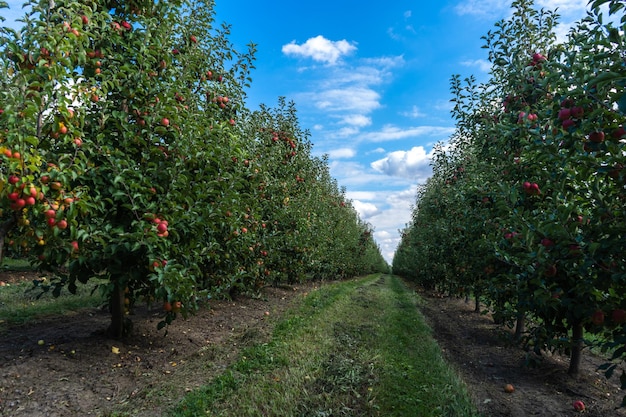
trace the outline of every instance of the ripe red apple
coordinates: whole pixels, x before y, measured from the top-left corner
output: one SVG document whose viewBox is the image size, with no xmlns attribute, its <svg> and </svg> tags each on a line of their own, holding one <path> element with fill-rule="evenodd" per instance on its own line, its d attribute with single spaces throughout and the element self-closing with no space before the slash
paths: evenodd
<svg viewBox="0 0 626 417">
<path fill-rule="evenodd" d="M 604 132 L 600 131 L 594 131 L 589 134 L 589 140 L 592 142 L 597 143 L 601 143 L 605 140 L 605 136 Z"/>
<path fill-rule="evenodd" d="M 585 409 L 585 405 L 582 400 L 577 400 L 573 402 L 573 407 L 576 411 L 581 412 L 583 412 Z"/>
<path fill-rule="evenodd" d="M 197 40 L 196 36 L 192 35 L 190 37 L 191 42 L 196 43 L 197 43 Z"/>
<path fill-rule="evenodd" d="M 82 14 L 81 18 L 83 25 L 87 25 L 89 22 L 89 20 L 87 16 L 83 15 Z"/>
<path fill-rule="evenodd" d="M 77 241 L 73 241 L 72 240 L 71 245 L 73 249 L 73 251 L 78 251 L 79 249 L 79 245 Z"/>
<path fill-rule="evenodd" d="M 168 127 L 170 123 L 169 119 L 165 118 L 164 117 L 161 121 L 161 124 L 166 127 Z"/>
<path fill-rule="evenodd" d="M 160 233 L 164 233 L 166 232 L 168 228 L 167 229 L 167 224 L 165 224 L 161 222 L 157 226 L 157 231 Z"/>
<path fill-rule="evenodd" d="M 559 120 L 564 121 L 571 118 L 571 110 L 568 108 L 562 108 L 559 112 L 558 114 L 558 118 Z"/>
<path fill-rule="evenodd" d="M 554 245 L 554 243 L 551 239 L 547 238 L 543 238 L 541 241 L 541 245 L 543 245 L 545 247 L 550 247 Z"/>
<path fill-rule="evenodd" d="M 49 209 L 45 211 L 45 214 L 46 218 L 55 218 L 56 216 L 56 211 L 52 209 Z"/>
<path fill-rule="evenodd" d="M 584 114 L 584 110 L 583 107 L 579 106 L 575 106 L 573 107 L 572 107 L 570 112 L 571 116 L 577 119 L 581 119 L 582 118 Z"/>
<path fill-rule="evenodd" d="M 25 199 L 26 206 L 27 205 L 34 205 L 36 203 L 36 199 L 34 197 L 30 196 Z"/>
<path fill-rule="evenodd" d="M 50 218 L 47 218 L 47 223 L 49 227 L 54 227 L 56 224 L 56 219 L 52 217 L 48 217 Z"/>
<path fill-rule="evenodd" d="M 612 134 L 611 134 L 614 139 L 620 139 L 626 135 L 626 129 L 622 126 L 620 126 L 620 127 L 613 131 Z"/>
<path fill-rule="evenodd" d="M 60 229 L 66 229 L 68 225 L 67 221 L 64 219 L 63 219 L 58 222 L 57 222 L 56 226 Z"/>
<path fill-rule="evenodd" d="M 612 311 L 611 316 L 612 321 L 618 324 L 621 324 L 626 322 L 626 310 L 622 309 L 616 309 Z"/>
<path fill-rule="evenodd" d="M 566 130 L 574 126 L 575 125 L 575 121 L 571 119 L 565 119 L 567 120 L 563 120 L 562 125 L 563 129 L 567 129 Z"/>
<path fill-rule="evenodd" d="M 249 230 L 245 227 L 242 227 L 241 229 L 242 233 L 247 233 L 248 231 Z"/>
<path fill-rule="evenodd" d="M 19 193 L 17 192 L 12 192 L 8 194 L 8 198 L 13 201 L 16 201 L 19 197 Z"/>
<path fill-rule="evenodd" d="M 126 21 L 122 21 L 121 24 L 122 27 L 127 30 L 131 30 L 132 28 L 131 24 L 130 23 Z"/>
<path fill-rule="evenodd" d="M 13 185 L 17 184 L 19 181 L 19 177 L 18 177 L 14 175 L 10 175 L 8 179 L 8 182 Z"/>
<path fill-rule="evenodd" d="M 14 204 L 14 208 L 18 210 L 22 208 L 26 205 L 26 201 L 23 199 L 19 198 L 12 204 Z"/>
<path fill-rule="evenodd" d="M 551 265 L 549 265 L 544 272 L 544 275 L 547 277 L 552 277 L 556 276 L 557 272 L 557 269 L 555 265 L 553 264 Z"/>
<path fill-rule="evenodd" d="M 591 319 L 593 324 L 596 325 L 602 325 L 604 322 L 605 316 L 604 312 L 600 310 L 597 310 L 592 314 Z"/>
</svg>

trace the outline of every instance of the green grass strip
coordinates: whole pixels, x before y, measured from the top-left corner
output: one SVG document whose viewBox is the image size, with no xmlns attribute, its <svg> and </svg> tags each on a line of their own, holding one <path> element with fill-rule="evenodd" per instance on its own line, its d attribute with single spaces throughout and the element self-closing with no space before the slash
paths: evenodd
<svg viewBox="0 0 626 417">
<path fill-rule="evenodd" d="M 477 415 L 464 385 L 456 374 L 443 360 L 439 349 L 417 308 L 417 296 L 409 291 L 398 278 L 386 275 L 374 275 L 325 286 L 305 297 L 276 324 L 271 340 L 243 350 L 237 362 L 207 385 L 188 394 L 171 412 L 171 416 L 470 416 Z"/>
<path fill-rule="evenodd" d="M 70 294 L 67 290 L 62 292 L 59 297 L 55 297 L 49 292 L 37 297 L 42 291 L 33 288 L 32 282 L 26 281 L 18 283 L 0 287 L 0 330 L 4 330 L 8 326 L 25 324 L 40 319 L 64 315 L 87 308 L 97 307 L 103 304 L 104 300 L 99 291 L 92 292 L 98 282 L 91 282 L 85 285 L 79 285 L 76 294 Z"/>
</svg>

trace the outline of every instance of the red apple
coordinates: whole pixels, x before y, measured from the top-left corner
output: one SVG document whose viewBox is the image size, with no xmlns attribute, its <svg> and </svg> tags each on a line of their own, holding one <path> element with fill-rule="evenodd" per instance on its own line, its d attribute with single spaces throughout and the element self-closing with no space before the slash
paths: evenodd
<svg viewBox="0 0 626 417">
<path fill-rule="evenodd" d="M 626 310 L 622 309 L 616 309 L 612 311 L 611 316 L 612 321 L 618 324 L 621 324 L 626 322 Z"/>
<path fill-rule="evenodd" d="M 593 324 L 596 325 L 602 325 L 604 322 L 605 316 L 604 312 L 600 310 L 597 310 L 592 314 L 591 319 Z"/>
<path fill-rule="evenodd" d="M 165 224 L 162 222 L 157 225 L 157 231 L 160 233 L 165 233 L 167 230 L 167 224 Z"/>
<path fill-rule="evenodd" d="M 14 175 L 10 175 L 8 179 L 8 182 L 13 185 L 17 184 L 19 181 L 19 177 L 18 177 Z"/>
<path fill-rule="evenodd" d="M 577 119 L 581 119 L 582 118 L 584 114 L 584 110 L 583 107 L 579 106 L 575 106 L 573 107 L 572 107 L 570 112 L 571 116 Z"/>
<path fill-rule="evenodd" d="M 63 219 L 58 222 L 57 222 L 56 226 L 60 229 L 66 229 L 68 225 L 67 221 L 64 219 Z"/>
<path fill-rule="evenodd" d="M 165 118 L 164 117 L 161 121 L 161 124 L 166 127 L 169 126 L 170 122 L 169 119 Z"/>
<path fill-rule="evenodd" d="M 79 249 L 79 245 L 77 241 L 73 241 L 72 240 L 71 245 L 73 249 L 73 251 L 78 251 Z"/>
<path fill-rule="evenodd" d="M 585 409 L 585 405 L 581 400 L 577 400 L 573 402 L 573 407 L 575 410 L 579 412 L 583 412 Z"/>
<path fill-rule="evenodd" d="M 82 14 L 81 18 L 83 25 L 87 25 L 89 22 L 89 20 L 87 16 L 83 15 Z"/>
<path fill-rule="evenodd" d="M 592 142 L 596 143 L 600 143 L 604 141 L 605 137 L 605 136 L 604 132 L 600 131 L 594 131 L 589 134 L 589 140 Z"/>
<path fill-rule="evenodd" d="M 558 114 L 558 118 L 559 120 L 564 121 L 571 118 L 571 110 L 568 108 L 562 108 L 559 112 Z"/>
</svg>

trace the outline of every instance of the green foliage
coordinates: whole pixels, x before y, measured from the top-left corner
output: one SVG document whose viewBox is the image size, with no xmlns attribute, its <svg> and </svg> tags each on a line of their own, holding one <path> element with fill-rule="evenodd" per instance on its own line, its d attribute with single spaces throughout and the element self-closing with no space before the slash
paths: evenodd
<svg viewBox="0 0 626 417">
<path fill-rule="evenodd" d="M 327 160 L 312 157 L 308 133 L 300 129 L 294 105 L 280 98 L 277 109 L 264 108 L 252 114 L 245 106 L 245 89 L 250 83 L 256 45 L 239 54 L 228 41 L 230 26 L 214 27 L 213 3 L 195 0 L 170 2 L 61 1 L 32 3 L 19 31 L 1 30 L 0 82 L 0 250 L 31 259 L 39 269 L 54 271 L 53 294 L 65 286 L 72 292 L 94 277 L 109 281 L 104 287 L 112 314 L 110 335 L 121 338 L 126 328 L 125 309 L 139 301 L 166 304 L 161 328 L 179 315 L 187 316 L 209 298 L 256 291 L 264 285 L 381 271 L 387 268 L 368 225 L 363 223 L 329 174 Z"/>
<path fill-rule="evenodd" d="M 457 294 L 471 290 L 492 308 L 497 319 L 504 321 L 530 319 L 525 339 L 537 354 L 544 349 L 564 349 L 572 352 L 570 373 L 577 373 L 581 342 L 575 335 L 584 331 L 605 334 L 601 342 L 613 347 L 625 340 L 622 319 L 608 318 L 626 308 L 623 234 L 626 222 L 623 162 L 625 141 L 623 101 L 626 70 L 623 58 L 624 32 L 603 20 L 599 7 L 603 2 L 593 2 L 594 9 L 572 29 L 566 42 L 557 45 L 554 29 L 558 16 L 553 12 L 533 9 L 532 1 L 515 1 L 511 18 L 500 22 L 484 37 L 492 67 L 489 82 L 477 86 L 472 76 L 462 82 L 458 76 L 452 77 L 453 113 L 458 125 L 448 151 L 438 150 L 434 165 L 434 177 L 420 190 L 412 222 L 408 225 L 393 265 L 395 271 L 431 287 Z M 621 2 L 610 2 L 610 13 L 623 13 Z M 625 355 L 622 349 L 614 359 Z"/>
</svg>

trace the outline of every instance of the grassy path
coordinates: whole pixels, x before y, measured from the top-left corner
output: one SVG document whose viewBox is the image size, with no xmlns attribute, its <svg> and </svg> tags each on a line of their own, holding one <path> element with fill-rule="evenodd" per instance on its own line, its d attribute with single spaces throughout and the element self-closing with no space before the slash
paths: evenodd
<svg viewBox="0 0 626 417">
<path fill-rule="evenodd" d="M 302 302 L 279 320 L 269 342 L 255 345 L 244 350 L 237 361 L 209 384 L 188 394 L 171 412 L 171 416 L 420 416 L 472 416 L 476 414 L 463 383 L 441 358 L 440 351 L 416 306 L 418 299 L 396 276 L 374 275 L 358 279 L 325 286 L 303 298 Z"/>
</svg>

